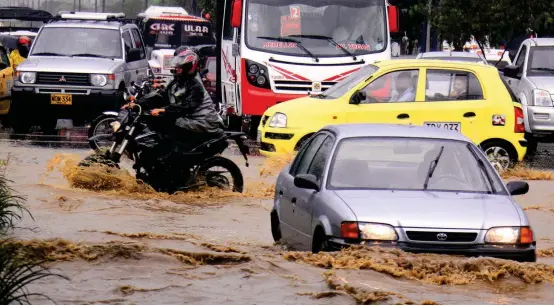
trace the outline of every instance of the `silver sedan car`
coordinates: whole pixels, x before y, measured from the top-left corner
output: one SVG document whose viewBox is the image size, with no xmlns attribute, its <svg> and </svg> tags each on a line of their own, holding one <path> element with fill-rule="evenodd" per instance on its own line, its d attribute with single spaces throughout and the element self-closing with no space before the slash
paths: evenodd
<svg viewBox="0 0 554 306">
<path fill-rule="evenodd" d="M 529 185 L 524 181 L 511 181 L 505 185 L 482 151 L 468 139 L 459 133 L 419 126 L 370 124 L 348 124 L 324 127 L 304 145 L 290 165 L 286 166 L 278 176 L 271 218 L 271 226 L 273 237 L 296 249 L 316 252 L 334 250 L 354 244 L 389 246 L 412 252 L 426 252 L 496 257 L 524 261 L 536 261 L 535 236 L 525 213 L 511 196 L 528 193 Z"/>
</svg>

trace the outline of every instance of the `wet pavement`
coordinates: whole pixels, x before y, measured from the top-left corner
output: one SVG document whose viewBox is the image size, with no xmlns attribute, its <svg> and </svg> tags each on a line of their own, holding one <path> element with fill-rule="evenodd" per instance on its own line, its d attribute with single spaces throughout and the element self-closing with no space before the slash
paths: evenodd
<svg viewBox="0 0 554 306">
<path fill-rule="evenodd" d="M 70 281 L 57 278 L 48 278 L 29 286 L 30 291 L 45 294 L 60 304 L 179 304 L 183 303 L 206 304 L 351 304 L 369 292 L 377 303 L 389 304 L 402 303 L 479 304 L 546 304 L 554 300 L 554 289 L 549 282 L 530 284 L 515 276 L 492 281 L 478 279 L 466 285 L 438 285 L 369 270 L 337 269 L 333 278 L 357 290 L 338 290 L 324 273 L 330 271 L 307 263 L 287 261 L 281 254 L 287 250 L 283 246 L 274 246 L 270 231 L 269 216 L 272 200 L 246 196 L 233 198 L 220 205 L 184 204 L 158 198 L 146 200 L 123 195 L 106 194 L 70 188 L 65 178 L 57 171 L 45 176 L 47 164 L 59 152 L 74 154 L 83 157 L 92 152 L 88 149 L 59 146 L 52 147 L 2 141 L 0 145 L 0 158 L 8 162 L 2 169 L 16 190 L 27 197 L 27 203 L 35 220 L 25 217 L 13 235 L 20 239 L 63 239 L 68 241 L 49 243 L 107 246 L 97 258 L 59 257 L 51 266 L 54 271 L 69 277 Z M 554 201 L 552 196 L 554 181 L 531 181 L 529 194 L 516 197 L 521 206 L 539 208 L 526 211 L 534 228 L 539 250 L 554 247 Z M 228 155 L 241 167 L 247 184 L 260 180 L 259 171 L 264 160 L 260 157 L 251 157 L 251 166 L 246 168 L 240 155 Z M 549 167 L 552 159 L 549 153 L 542 152 L 533 164 L 538 167 Z M 123 256 L 121 250 L 130 244 L 143 246 L 130 256 Z M 539 263 L 554 264 L 554 257 L 539 257 Z M 33 302 L 51 304 L 48 300 L 37 298 Z M 428 265 L 433 266 L 433 257 L 429 257 Z M 65 246 L 57 248 L 63 254 Z M 529 269 L 535 264 L 524 264 Z M 540 146 L 545 151 L 550 146 Z"/>
</svg>

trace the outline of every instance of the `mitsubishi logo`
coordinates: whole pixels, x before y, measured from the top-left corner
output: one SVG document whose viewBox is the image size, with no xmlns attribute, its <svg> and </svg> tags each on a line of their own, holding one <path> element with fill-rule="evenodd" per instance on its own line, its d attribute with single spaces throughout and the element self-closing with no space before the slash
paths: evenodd
<svg viewBox="0 0 554 306">
<path fill-rule="evenodd" d="M 60 79 L 59 78 L 59 82 L 66 82 L 66 80 L 64 76 L 62 75 Z"/>
<path fill-rule="evenodd" d="M 437 236 L 437 240 L 442 241 L 448 240 L 447 239 L 447 234 L 445 233 L 438 233 Z"/>
</svg>

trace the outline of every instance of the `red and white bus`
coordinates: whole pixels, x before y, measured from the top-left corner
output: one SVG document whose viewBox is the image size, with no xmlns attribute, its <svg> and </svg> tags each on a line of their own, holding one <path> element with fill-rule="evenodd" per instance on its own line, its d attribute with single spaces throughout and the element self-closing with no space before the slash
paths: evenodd
<svg viewBox="0 0 554 306">
<path fill-rule="evenodd" d="M 223 0 L 217 4 L 223 4 L 221 39 L 220 85 L 222 105 L 227 108 L 227 114 L 250 124 L 250 130 L 254 136 L 261 116 L 267 108 L 279 103 L 309 94 L 318 94 L 343 79 L 364 65 L 391 58 L 390 32 L 398 32 L 398 9 L 388 4 L 387 0 Z"/>
</svg>

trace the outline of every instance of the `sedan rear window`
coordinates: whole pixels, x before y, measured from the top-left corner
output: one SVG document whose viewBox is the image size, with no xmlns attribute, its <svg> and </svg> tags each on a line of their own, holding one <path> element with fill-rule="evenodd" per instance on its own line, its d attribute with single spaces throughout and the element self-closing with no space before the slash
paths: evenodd
<svg viewBox="0 0 554 306">
<path fill-rule="evenodd" d="M 467 142 L 446 140 L 418 138 L 387 138 L 363 137 L 342 140 L 337 148 L 334 159 L 330 168 L 330 175 L 327 183 L 329 189 L 423 190 L 427 181 L 427 191 L 439 191 L 506 194 L 503 185 L 486 159 L 480 159 Z M 432 176 L 427 180 L 429 171 L 438 156 L 438 162 Z M 478 160 L 482 160 L 485 167 L 481 166 Z"/>
</svg>

